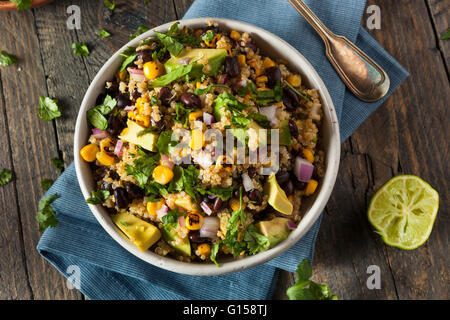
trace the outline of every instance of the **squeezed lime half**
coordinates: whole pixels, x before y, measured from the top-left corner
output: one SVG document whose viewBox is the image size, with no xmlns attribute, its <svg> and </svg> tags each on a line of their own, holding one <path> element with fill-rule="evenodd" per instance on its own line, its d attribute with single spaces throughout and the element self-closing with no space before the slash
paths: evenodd
<svg viewBox="0 0 450 320">
<path fill-rule="evenodd" d="M 415 249 L 425 243 L 431 233 L 438 210 L 439 204 L 439 195 L 430 185 L 417 176 L 409 175 L 399 175 L 391 179 L 377 191 L 371 200 L 368 210 L 368 218 L 371 224 L 375 227 L 385 243 L 392 246 L 407 250 Z"/>
</svg>

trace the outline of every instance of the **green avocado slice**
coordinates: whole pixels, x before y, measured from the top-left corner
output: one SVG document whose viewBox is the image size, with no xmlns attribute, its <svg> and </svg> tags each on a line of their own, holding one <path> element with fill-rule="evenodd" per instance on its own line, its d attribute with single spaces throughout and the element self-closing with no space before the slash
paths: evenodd
<svg viewBox="0 0 450 320">
<path fill-rule="evenodd" d="M 265 221 L 261 221 L 256 224 L 258 231 L 269 239 L 270 247 L 271 248 L 275 246 L 282 241 L 287 238 L 290 233 L 290 229 L 288 228 L 287 223 L 290 219 L 278 217 L 271 220 Z"/>
<path fill-rule="evenodd" d="M 191 256 L 191 247 L 190 242 L 187 235 L 183 240 L 183 244 L 179 245 L 173 243 L 173 242 L 178 234 L 175 230 L 176 228 L 176 224 L 168 224 L 163 227 L 162 232 L 162 236 L 165 241 L 173 248 L 178 252 L 183 255 L 187 256 Z"/>
</svg>

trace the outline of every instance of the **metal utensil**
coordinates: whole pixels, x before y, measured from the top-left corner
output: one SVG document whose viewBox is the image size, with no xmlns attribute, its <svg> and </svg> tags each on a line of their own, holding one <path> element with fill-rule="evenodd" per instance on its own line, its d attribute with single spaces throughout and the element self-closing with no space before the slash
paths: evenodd
<svg viewBox="0 0 450 320">
<path fill-rule="evenodd" d="M 390 85 L 390 79 L 384 70 L 368 56 L 345 37 L 336 35 L 328 29 L 302 0 L 288 0 L 294 7 L 308 22 L 316 31 L 324 41 L 326 48 L 326 55 L 347 87 L 351 90 L 356 97 L 363 101 L 369 102 L 373 102 L 378 100 L 385 96 L 389 89 Z"/>
</svg>

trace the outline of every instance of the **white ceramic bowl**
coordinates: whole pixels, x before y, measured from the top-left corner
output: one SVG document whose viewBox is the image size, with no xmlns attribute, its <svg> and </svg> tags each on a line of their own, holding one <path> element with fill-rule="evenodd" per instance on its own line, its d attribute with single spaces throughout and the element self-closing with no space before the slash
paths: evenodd
<svg viewBox="0 0 450 320">
<path fill-rule="evenodd" d="M 219 261 L 221 267 L 217 267 L 211 263 L 184 263 L 168 257 L 163 257 L 150 251 L 142 252 L 124 237 L 112 222 L 107 212 L 101 206 L 89 205 L 92 212 L 98 221 L 110 236 L 128 251 L 143 260 L 158 267 L 179 273 L 195 275 L 215 275 L 241 271 L 261 264 L 279 255 L 299 241 L 311 227 L 321 214 L 329 198 L 337 176 L 340 156 L 340 143 L 338 123 L 331 98 L 323 82 L 308 60 L 290 45 L 278 37 L 265 30 L 243 22 L 227 19 L 212 18 L 223 28 L 230 30 L 232 29 L 249 33 L 263 53 L 267 52 L 269 56 L 283 59 L 289 62 L 288 66 L 290 70 L 299 72 L 307 86 L 317 89 L 320 93 L 324 114 L 323 124 L 321 129 L 326 156 L 326 173 L 320 184 L 315 196 L 308 199 L 302 203 L 302 211 L 306 212 L 298 226 L 288 238 L 270 250 L 237 260 L 230 258 Z M 76 171 L 81 190 L 86 200 L 95 186 L 89 165 L 80 159 L 79 151 L 85 145 L 90 134 L 86 117 L 86 111 L 94 106 L 97 96 L 102 90 L 106 81 L 112 79 L 122 63 L 122 57 L 118 55 L 128 46 L 136 46 L 141 40 L 154 35 L 153 30 L 164 32 L 174 23 L 170 22 L 153 29 L 143 34 L 129 42 L 111 57 L 100 70 L 89 87 L 83 99 L 76 123 L 74 142 L 74 152 Z M 181 25 L 193 28 L 204 27 L 206 18 L 180 20 Z"/>
</svg>

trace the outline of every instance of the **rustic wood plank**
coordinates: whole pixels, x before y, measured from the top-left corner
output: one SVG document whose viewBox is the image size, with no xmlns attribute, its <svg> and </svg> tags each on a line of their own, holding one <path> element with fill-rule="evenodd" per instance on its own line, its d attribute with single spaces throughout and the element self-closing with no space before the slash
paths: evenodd
<svg viewBox="0 0 450 320">
<path fill-rule="evenodd" d="M 447 74 L 450 74 L 450 40 L 441 40 L 442 35 L 445 34 L 450 27 L 449 23 L 450 9 L 450 2 L 445 0 L 427 0 L 427 5 L 431 14 L 435 32 L 436 36 L 436 40 L 438 44 L 438 49 L 440 50 L 445 62 L 447 70 Z"/>
<path fill-rule="evenodd" d="M 24 255 L 24 248 L 17 197 L 16 182 L 14 178 L 12 182 L 0 188 L 0 206 L 2 209 L 0 216 L 0 225 L 2 225 L 2 231 L 0 235 L 0 246 L 2 253 L 2 259 L 0 259 L 0 299 L 31 299 L 33 296 L 29 283 L 25 256 Z M 2 87 L 2 73 L 16 72 L 17 68 L 16 66 L 0 69 L 0 134 L 2 137 L 3 147 L 0 156 L 0 170 L 4 168 L 16 171 L 13 164 L 11 148 L 9 142 L 9 135 L 6 114 L 6 107 Z M 11 47 L 4 49 L 10 52 Z"/>
<path fill-rule="evenodd" d="M 15 184 L 17 193 L 17 202 L 19 210 L 19 218 L 22 234 L 17 233 L 16 237 L 22 237 L 24 245 L 23 255 L 26 261 L 31 297 L 38 299 L 60 299 L 75 298 L 78 294 L 67 289 L 63 277 L 41 257 L 36 250 L 36 245 L 40 237 L 36 220 L 37 204 L 43 193 L 39 182 L 44 178 L 56 178 L 57 172 L 50 162 L 50 158 L 57 156 L 58 152 L 53 124 L 42 121 L 38 116 L 37 109 L 39 95 L 47 95 L 44 73 L 42 67 L 33 15 L 31 10 L 24 12 L 1 13 L 0 28 L 2 32 L 2 45 L 21 59 L 17 65 L 21 70 L 7 69 L 1 73 L 2 90 L 4 94 L 3 113 L 6 109 L 6 115 L 12 159 L 16 176 Z M 2 270 L 2 274 L 12 274 L 16 272 L 12 263 L 9 270 Z"/>
<path fill-rule="evenodd" d="M 178 19 L 181 19 L 192 4 L 195 1 L 193 0 L 173 0 L 173 1 Z"/>
</svg>

